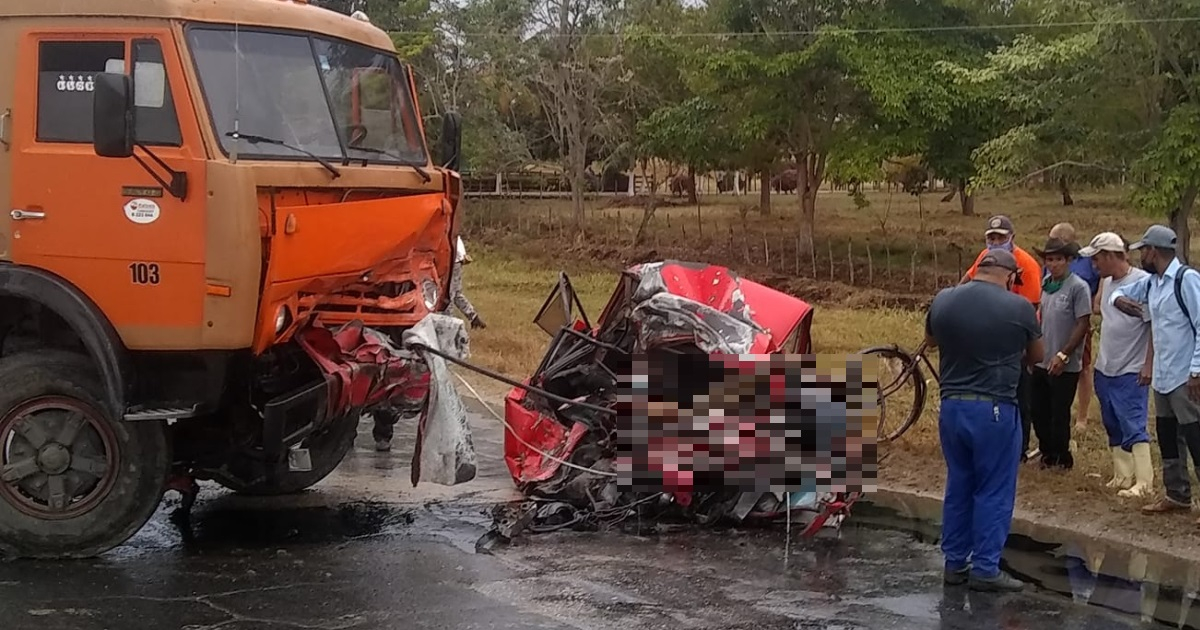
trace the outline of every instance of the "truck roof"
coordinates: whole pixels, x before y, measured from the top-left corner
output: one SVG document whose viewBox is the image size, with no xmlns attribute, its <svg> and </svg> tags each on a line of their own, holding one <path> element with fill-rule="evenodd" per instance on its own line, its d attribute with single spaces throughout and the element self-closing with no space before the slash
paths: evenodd
<svg viewBox="0 0 1200 630">
<path fill-rule="evenodd" d="M 283 28 L 320 33 L 364 44 L 376 48 L 394 51 L 394 43 L 385 32 L 371 24 L 354 19 L 336 12 L 308 4 L 307 0 L 0 0 L 0 19 L 22 17 L 38 18 L 55 17 L 92 17 L 164 19 Z"/>
</svg>

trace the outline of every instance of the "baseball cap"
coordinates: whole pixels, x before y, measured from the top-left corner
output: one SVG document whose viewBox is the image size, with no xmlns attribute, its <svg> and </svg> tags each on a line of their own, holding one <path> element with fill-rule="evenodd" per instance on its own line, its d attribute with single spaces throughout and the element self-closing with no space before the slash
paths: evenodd
<svg viewBox="0 0 1200 630">
<path fill-rule="evenodd" d="M 987 251 L 979 263 L 978 267 L 997 267 L 1016 272 L 1018 269 L 1018 265 L 1013 254 L 1003 249 L 996 249 Z"/>
<path fill-rule="evenodd" d="M 1010 235 L 1015 231 L 1011 219 L 1006 216 L 998 215 L 989 219 L 985 235 L 995 234 Z"/>
<path fill-rule="evenodd" d="M 1130 245 L 1130 250 L 1138 250 L 1148 246 L 1151 247 L 1173 249 L 1176 247 L 1176 233 L 1168 227 L 1161 225 L 1151 225 L 1144 234 L 1141 240 Z"/>
<path fill-rule="evenodd" d="M 1096 235 L 1087 246 L 1081 249 L 1079 254 L 1084 257 L 1091 257 L 1102 251 L 1115 252 L 1126 252 L 1125 242 L 1120 236 L 1112 232 L 1105 232 Z"/>
</svg>

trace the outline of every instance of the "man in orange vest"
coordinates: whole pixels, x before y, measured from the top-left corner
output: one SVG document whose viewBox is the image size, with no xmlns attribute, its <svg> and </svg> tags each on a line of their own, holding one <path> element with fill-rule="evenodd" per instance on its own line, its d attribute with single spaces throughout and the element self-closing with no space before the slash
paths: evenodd
<svg viewBox="0 0 1200 630">
<path fill-rule="evenodd" d="M 1014 243 L 1015 231 L 1013 223 L 1008 216 L 998 215 L 989 218 L 985 232 L 985 247 L 962 278 L 960 283 L 970 282 L 975 276 L 979 263 L 990 250 L 1000 249 L 1010 252 L 1018 264 L 1017 278 L 1010 291 L 1026 298 L 1037 311 L 1042 297 L 1042 268 L 1038 260 Z M 1031 419 L 1029 411 L 1029 383 L 1030 371 L 1026 366 L 1021 373 L 1018 388 L 1018 403 L 1021 417 L 1022 431 L 1021 462 L 1026 461 L 1031 455 L 1029 448 L 1031 429 Z"/>
</svg>

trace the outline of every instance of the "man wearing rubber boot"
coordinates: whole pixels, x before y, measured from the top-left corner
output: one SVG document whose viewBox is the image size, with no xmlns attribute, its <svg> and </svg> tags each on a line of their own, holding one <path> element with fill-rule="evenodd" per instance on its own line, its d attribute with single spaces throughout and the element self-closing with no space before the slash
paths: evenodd
<svg viewBox="0 0 1200 630">
<path fill-rule="evenodd" d="M 1041 267 L 1034 257 L 1015 243 L 1015 229 L 1010 217 L 998 215 L 989 218 L 985 231 L 985 246 L 970 269 L 962 277 L 960 284 L 965 284 L 974 278 L 979 263 L 988 252 L 999 249 L 1011 252 L 1018 265 L 1018 274 L 1010 290 L 1014 293 L 1023 296 L 1037 311 L 1042 298 L 1042 278 Z M 1029 450 L 1031 434 L 1030 390 L 1032 371 L 1032 367 L 1021 371 L 1018 387 L 1018 402 L 1022 424 L 1022 444 L 1019 459 L 1024 462 L 1035 454 Z"/>
<path fill-rule="evenodd" d="M 1101 317 L 1099 349 L 1094 372 L 1095 392 L 1099 402 L 1102 421 L 1107 434 L 1112 455 L 1114 474 L 1107 487 L 1117 490 L 1120 497 L 1143 497 L 1151 492 L 1154 474 L 1147 428 L 1149 387 L 1153 362 L 1150 324 L 1145 318 L 1126 315 L 1110 303 L 1114 292 L 1149 277 L 1149 273 L 1129 265 L 1124 241 L 1116 233 L 1106 232 L 1095 236 L 1089 245 L 1080 251 L 1080 256 L 1092 263 L 1101 278 L 1098 304 Z"/>
<path fill-rule="evenodd" d="M 980 258 L 973 281 L 938 293 L 926 317 L 926 342 L 940 349 L 941 399 L 938 430 L 948 470 L 943 512 L 942 550 L 945 555 L 945 582 L 950 585 L 969 583 L 971 589 L 985 591 L 1017 591 L 1024 584 L 1000 571 L 999 560 L 1011 526 L 1022 437 L 1017 391 L 1020 375 L 1025 367 L 1042 361 L 1044 352 L 1037 315 L 1029 301 L 1011 292 L 1019 266 L 1011 252 L 996 248 Z"/>
<path fill-rule="evenodd" d="M 1142 267 L 1152 275 L 1114 291 L 1110 302 L 1124 313 L 1140 318 L 1148 310 L 1152 329 L 1153 360 L 1152 375 L 1158 439 L 1162 460 L 1165 498 L 1144 507 L 1143 512 L 1149 514 L 1190 511 L 1192 498 L 1187 462 L 1189 452 L 1195 466 L 1200 469 L 1200 351 L 1196 331 L 1200 326 L 1200 273 L 1182 264 L 1176 256 L 1176 233 L 1166 226 L 1154 225 L 1147 230 L 1140 241 L 1129 247 L 1141 253 Z"/>
</svg>

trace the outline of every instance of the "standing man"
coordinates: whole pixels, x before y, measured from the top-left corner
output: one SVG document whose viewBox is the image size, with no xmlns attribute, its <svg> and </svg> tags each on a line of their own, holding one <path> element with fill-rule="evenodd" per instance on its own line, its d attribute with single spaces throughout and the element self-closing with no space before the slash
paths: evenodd
<svg viewBox="0 0 1200 630">
<path fill-rule="evenodd" d="M 1090 406 L 1094 392 L 1093 372 L 1093 329 L 1089 324 L 1083 344 L 1082 367 L 1077 391 L 1075 420 L 1076 428 L 1083 429 L 1088 421 Z M 1095 300 L 1099 290 L 1100 276 L 1089 258 L 1081 256 L 1071 260 L 1070 269 L 1073 274 L 1082 279 L 1089 285 L 1091 299 Z M 1049 238 L 1062 240 L 1078 248 L 1077 234 L 1074 228 L 1069 222 L 1056 224 L 1050 231 Z"/>
<path fill-rule="evenodd" d="M 1043 295 L 1040 314 L 1045 346 L 1050 354 L 1034 368 L 1031 380 L 1030 395 L 1033 426 L 1038 434 L 1042 468 L 1073 469 L 1073 456 L 1071 452 L 1071 407 L 1075 398 L 1082 368 L 1083 345 L 1090 323 L 1093 305 L 1090 290 L 1086 282 L 1071 271 L 1071 261 L 1076 258 L 1077 250 L 1073 245 L 1058 239 L 1048 239 L 1044 250 L 1038 252 L 1045 262 L 1049 273 L 1043 281 Z"/>
<path fill-rule="evenodd" d="M 1148 309 L 1152 330 L 1153 357 L 1152 376 L 1158 437 L 1162 460 L 1165 498 L 1144 507 L 1142 511 L 1149 514 L 1190 511 L 1192 498 L 1187 463 L 1189 451 L 1194 465 L 1200 464 L 1200 346 L 1197 342 L 1196 328 L 1200 326 L 1200 273 L 1183 266 L 1176 256 L 1176 233 L 1165 226 L 1154 225 L 1147 230 L 1141 240 L 1129 248 L 1141 251 L 1142 267 L 1152 275 L 1115 291 L 1110 299 L 1115 307 L 1132 316 L 1141 317 Z"/>
<path fill-rule="evenodd" d="M 1150 276 L 1147 271 L 1130 266 L 1124 241 L 1115 233 L 1107 232 L 1097 235 L 1080 253 L 1084 260 L 1091 261 L 1102 279 L 1099 299 L 1101 319 L 1099 347 L 1094 377 L 1101 416 L 1112 453 L 1114 474 L 1107 487 L 1117 489 L 1120 497 L 1142 497 L 1150 492 L 1154 475 L 1147 428 L 1149 387 L 1153 362 L 1150 322 L 1144 317 L 1125 314 L 1110 303 L 1115 292 Z"/>
<path fill-rule="evenodd" d="M 485 329 L 486 325 L 472 304 L 466 297 L 463 292 L 462 270 L 463 266 L 471 263 L 472 259 L 466 252 L 463 240 L 459 237 L 456 244 L 456 252 L 454 264 L 451 271 L 450 294 L 450 299 L 445 310 L 446 315 L 451 312 L 451 306 L 456 306 L 467 318 L 472 328 Z"/>
<path fill-rule="evenodd" d="M 934 299 L 926 319 L 926 342 L 940 349 L 941 399 L 939 434 L 948 471 L 943 511 L 942 549 L 945 556 L 944 581 L 952 586 L 969 582 L 971 589 L 987 591 L 1018 591 L 1024 584 L 1000 571 L 999 560 L 1011 526 L 1022 436 L 1016 393 L 1024 366 L 1043 360 L 1040 327 L 1032 304 L 1012 292 L 1019 266 L 1013 255 L 1003 248 L 984 253 L 973 270 L 974 281 L 941 291 Z"/>
<path fill-rule="evenodd" d="M 1041 267 L 1033 256 L 1015 244 L 1015 231 L 1012 221 L 1006 216 L 998 215 L 989 218 L 985 232 L 985 249 L 980 253 L 972 267 L 964 275 L 959 284 L 965 284 L 974 278 L 980 262 L 988 252 L 998 249 L 1011 252 L 1018 266 L 1017 277 L 1010 290 L 1023 297 L 1037 310 L 1042 298 Z M 1022 441 L 1019 459 L 1024 462 L 1031 456 L 1029 449 L 1031 429 L 1031 420 L 1029 392 L 1030 372 L 1023 369 L 1020 373 L 1018 388 L 1018 403 L 1020 411 L 1022 432 Z"/>
</svg>

